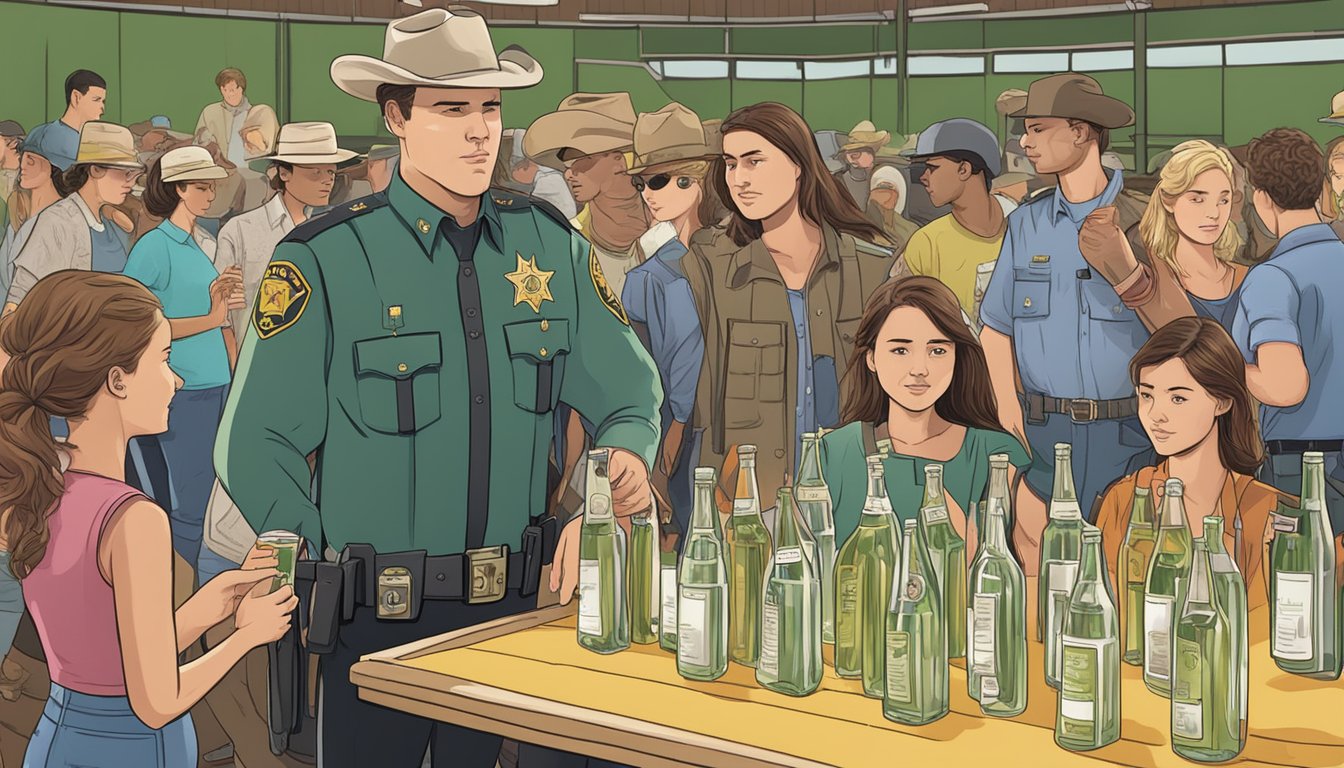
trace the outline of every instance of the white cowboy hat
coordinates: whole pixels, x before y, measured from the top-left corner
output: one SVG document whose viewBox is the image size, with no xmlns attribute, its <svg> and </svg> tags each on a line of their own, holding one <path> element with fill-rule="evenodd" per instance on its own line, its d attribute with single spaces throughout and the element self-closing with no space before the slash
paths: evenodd
<svg viewBox="0 0 1344 768">
<path fill-rule="evenodd" d="M 336 132 L 331 123 L 321 122 L 286 123 L 279 131 L 274 153 L 251 160 L 248 165 L 255 171 L 264 173 L 272 163 L 279 162 L 295 165 L 320 165 L 325 164 L 348 165 L 358 160 L 359 156 L 356 152 L 338 147 Z"/>
<path fill-rule="evenodd" d="M 361 55 L 344 55 L 333 60 L 330 71 L 333 82 L 343 91 L 362 100 L 375 102 L 378 85 L 385 84 L 451 88 L 522 88 L 536 84 L 542 78 L 542 68 L 535 59 L 520 47 L 510 46 L 496 56 L 485 19 L 478 14 L 464 7 L 453 6 L 446 10 L 435 8 L 390 23 L 386 29 L 384 53 L 382 59 Z"/>
<path fill-rule="evenodd" d="M 229 173 L 215 163 L 209 151 L 203 147 L 191 145 L 169 150 L 159 160 L 162 181 L 166 183 L 193 181 L 216 180 L 225 178 Z"/>
</svg>

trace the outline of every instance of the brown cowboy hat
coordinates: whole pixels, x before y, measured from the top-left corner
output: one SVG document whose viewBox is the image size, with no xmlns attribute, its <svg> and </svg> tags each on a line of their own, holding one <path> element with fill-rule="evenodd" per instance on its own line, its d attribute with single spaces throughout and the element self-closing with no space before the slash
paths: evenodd
<svg viewBox="0 0 1344 768">
<path fill-rule="evenodd" d="M 575 93 L 565 98 L 555 111 L 541 116 L 526 130 L 523 140 L 524 153 L 539 164 L 559 170 L 565 169 L 560 153 L 567 149 L 576 157 L 632 149 L 636 117 L 629 93 Z"/>
<path fill-rule="evenodd" d="M 1065 73 L 1040 79 L 1032 83 L 1024 105 L 1009 116 L 1016 118 L 1043 117 L 1065 118 L 1083 120 L 1107 129 L 1117 129 L 1134 124 L 1134 112 L 1128 105 L 1117 99 L 1105 96 L 1099 83 L 1089 76 L 1077 73 Z"/>
<path fill-rule="evenodd" d="M 635 156 L 633 167 L 628 170 L 628 174 L 635 175 L 642 173 L 652 166 L 706 159 L 713 151 L 706 141 L 704 128 L 696 113 L 674 101 L 656 112 L 640 114 L 636 122 L 633 140 Z"/>
</svg>

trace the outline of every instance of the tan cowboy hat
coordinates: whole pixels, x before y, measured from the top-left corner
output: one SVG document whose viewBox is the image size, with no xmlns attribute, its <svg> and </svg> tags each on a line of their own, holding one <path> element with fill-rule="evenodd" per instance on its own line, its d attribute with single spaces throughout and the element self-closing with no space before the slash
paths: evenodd
<svg viewBox="0 0 1344 768">
<path fill-rule="evenodd" d="M 629 149 L 633 146 L 636 117 L 629 93 L 575 93 L 565 98 L 554 112 L 541 116 L 526 130 L 523 140 L 524 153 L 539 164 L 559 170 L 564 170 L 564 162 L 560 155 L 563 150 L 570 150 L 573 155 L 582 156 Z"/>
<path fill-rule="evenodd" d="M 1341 91 L 1332 98 L 1331 107 L 1331 112 L 1328 116 L 1319 119 L 1319 122 L 1344 126 L 1344 91 Z"/>
<path fill-rule="evenodd" d="M 386 29 L 384 53 L 382 59 L 360 55 L 344 55 L 333 60 L 330 70 L 333 82 L 343 91 L 362 100 L 374 102 L 378 85 L 387 84 L 451 88 L 521 88 L 535 85 L 542 78 L 542 68 L 535 59 L 520 47 L 510 46 L 496 56 L 485 19 L 477 13 L 464 7 L 452 6 L 447 9 L 433 8 L 390 23 Z"/>
<path fill-rule="evenodd" d="M 1105 96 L 1099 83 L 1089 76 L 1077 73 L 1065 73 L 1040 79 L 1031 84 L 1026 101 L 1021 108 L 1008 116 L 1016 118 L 1039 117 L 1069 118 L 1086 121 L 1107 129 L 1116 129 L 1134 124 L 1134 112 L 1128 105 L 1117 99 Z"/>
<path fill-rule="evenodd" d="M 635 155 L 634 166 L 627 171 L 630 175 L 638 175 L 653 166 L 676 162 L 705 160 L 713 151 L 706 141 L 703 125 L 696 114 L 679 103 L 673 102 L 653 113 L 640 113 L 635 126 L 633 141 Z"/>
<path fill-rule="evenodd" d="M 293 165 L 311 165 L 334 164 L 344 167 L 358 161 L 358 153 L 338 147 L 336 132 L 331 123 L 321 122 L 287 123 L 280 129 L 274 152 L 251 161 L 249 164 L 253 171 L 264 172 L 274 163 L 281 162 Z"/>
<path fill-rule="evenodd" d="M 212 156 L 206 148 L 194 145 L 189 145 L 170 150 L 158 160 L 162 181 L 166 183 L 213 180 L 222 179 L 229 175 L 227 170 L 215 164 Z"/>
<path fill-rule="evenodd" d="M 702 127 L 705 137 L 706 145 L 710 147 L 711 155 L 721 155 L 723 138 L 721 127 L 723 120 L 718 118 L 714 118 L 702 121 Z"/>
<path fill-rule="evenodd" d="M 892 138 L 888 131 L 878 131 L 873 123 L 868 120 L 860 121 L 848 134 L 847 142 L 840 147 L 838 154 L 865 148 L 875 151 L 879 148 L 887 145 Z"/>
<path fill-rule="evenodd" d="M 132 168 L 144 168 L 138 156 L 134 138 L 129 129 L 111 122 L 91 121 L 84 124 L 80 134 L 77 155 L 73 164 L 92 164 L 104 166 Z"/>
<path fill-rule="evenodd" d="M 997 114 L 1006 116 L 1014 113 L 1025 107 L 1028 94 L 1026 91 L 1019 89 L 1010 89 L 1002 92 L 996 100 L 995 105 Z"/>
</svg>

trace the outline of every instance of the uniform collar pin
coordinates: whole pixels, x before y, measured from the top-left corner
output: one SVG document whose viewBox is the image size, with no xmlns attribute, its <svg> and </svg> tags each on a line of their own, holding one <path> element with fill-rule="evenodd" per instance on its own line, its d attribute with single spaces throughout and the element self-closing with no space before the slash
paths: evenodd
<svg viewBox="0 0 1344 768">
<path fill-rule="evenodd" d="M 394 335 L 404 326 L 404 320 L 401 305 L 392 305 L 387 307 L 384 322 L 384 327 Z"/>
<path fill-rule="evenodd" d="M 421 232 L 423 234 L 428 234 L 431 230 L 431 226 L 426 220 L 422 219 L 417 219 L 417 227 Z"/>
</svg>

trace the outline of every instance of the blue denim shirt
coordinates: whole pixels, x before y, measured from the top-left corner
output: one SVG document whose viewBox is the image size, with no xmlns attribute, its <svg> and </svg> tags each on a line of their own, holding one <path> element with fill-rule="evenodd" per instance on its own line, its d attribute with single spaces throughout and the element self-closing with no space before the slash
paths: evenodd
<svg viewBox="0 0 1344 768">
<path fill-rule="evenodd" d="M 1344 245 L 1327 224 L 1315 224 L 1292 230 L 1279 241 L 1269 260 L 1251 269 L 1242 285 L 1239 304 L 1232 325 L 1232 335 L 1247 361 L 1254 364 L 1258 347 L 1263 343 L 1282 342 L 1299 346 L 1311 381 L 1305 399 L 1297 405 L 1285 408 L 1262 406 L 1260 423 L 1264 440 L 1323 440 L 1344 439 L 1344 412 L 1336 395 L 1344 376 L 1344 353 L 1335 347 L 1336 341 L 1344 341 L 1344 307 L 1339 298 L 1344 295 Z"/>
<path fill-rule="evenodd" d="M 644 324 L 649 331 L 650 351 L 661 377 L 671 418 L 684 424 L 690 421 L 704 353 L 704 338 L 699 322 L 693 295 L 680 263 L 688 249 L 675 237 L 659 247 L 654 256 L 627 273 L 621 299 L 631 322 Z M 664 417 L 664 433 L 669 424 Z"/>
<path fill-rule="evenodd" d="M 1005 239 L 981 307 L 981 323 L 1013 339 L 1016 361 L 1025 391 L 1059 398 L 1118 399 L 1134 395 L 1128 372 L 1129 361 L 1150 335 L 1133 310 L 1126 308 L 1112 287 L 1101 275 L 1091 271 L 1079 249 L 1078 237 L 1084 218 L 1098 208 L 1113 204 L 1123 187 L 1123 173 L 1114 171 L 1100 197 L 1081 203 L 1068 203 L 1058 188 L 1015 210 L 1009 217 Z"/>
</svg>

